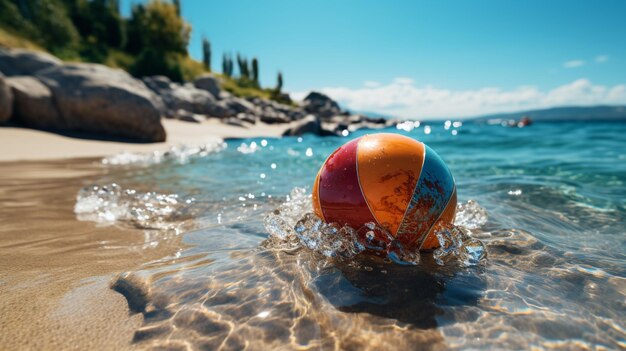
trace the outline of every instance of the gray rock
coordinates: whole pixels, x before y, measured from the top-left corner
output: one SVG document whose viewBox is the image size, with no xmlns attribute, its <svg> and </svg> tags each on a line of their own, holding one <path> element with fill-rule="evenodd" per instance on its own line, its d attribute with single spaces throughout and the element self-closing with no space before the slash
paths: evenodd
<svg viewBox="0 0 626 351">
<path fill-rule="evenodd" d="M 11 88 L 15 99 L 14 106 L 15 110 L 14 113 L 16 121 L 26 126 L 41 129 L 66 129 L 67 127 L 55 105 L 53 96 L 49 88 L 36 78 L 29 76 L 17 76 L 7 79 L 7 82 Z"/>
<path fill-rule="evenodd" d="M 217 78 L 210 74 L 205 74 L 193 81 L 193 83 L 196 88 L 204 90 L 210 92 L 214 97 L 219 98 L 220 96 L 220 84 Z"/>
<path fill-rule="evenodd" d="M 322 135 L 322 129 L 320 121 L 318 117 L 314 115 L 307 115 L 302 119 L 296 122 L 288 129 L 283 133 L 283 136 L 297 136 L 309 133 L 318 135 Z"/>
<path fill-rule="evenodd" d="M 206 117 L 202 115 L 192 113 L 188 111 L 182 110 L 178 110 L 177 113 L 177 118 L 182 121 L 196 123 L 200 123 L 206 120 Z"/>
<path fill-rule="evenodd" d="M 0 72 L 0 124 L 7 122 L 13 114 L 13 103 L 14 99 L 12 91 L 5 78 Z"/>
<path fill-rule="evenodd" d="M 226 124 L 235 126 L 247 128 L 249 126 L 243 121 L 235 117 L 228 117 L 230 118 L 223 119 L 222 122 Z"/>
<path fill-rule="evenodd" d="M 62 61 L 51 55 L 46 53 L 21 49 L 12 49 L 0 48 L 0 71 L 7 76 L 31 75 L 41 70 L 61 65 Z"/>
<path fill-rule="evenodd" d="M 229 99 L 233 97 L 233 96 L 230 92 L 223 90 L 219 92 L 219 99 Z"/>
<path fill-rule="evenodd" d="M 284 113 L 276 111 L 270 108 L 266 107 L 261 113 L 260 118 L 261 121 L 265 123 L 271 124 L 288 123 L 291 121 Z"/>
<path fill-rule="evenodd" d="M 164 76 L 151 76 L 142 78 L 142 80 L 146 86 L 157 93 L 164 90 L 171 90 L 172 81 L 168 77 Z"/>
<path fill-rule="evenodd" d="M 238 113 L 236 117 L 242 121 L 252 124 L 256 124 L 258 118 L 256 115 L 243 113 Z"/>
<path fill-rule="evenodd" d="M 194 84 L 186 83 L 182 85 L 171 82 L 167 77 L 155 76 L 142 79 L 148 87 L 155 93 L 161 97 L 165 107 L 164 115 L 178 118 L 178 111 L 182 110 L 187 111 L 193 114 L 200 114 L 214 117 L 223 118 L 237 115 L 235 111 L 231 109 L 225 101 L 218 101 L 209 91 L 196 88 Z"/>
<path fill-rule="evenodd" d="M 166 133 L 160 121 L 164 103 L 142 82 L 133 78 L 127 73 L 123 71 L 96 64 L 67 64 L 39 71 L 36 75 L 52 92 L 55 104 L 59 111 L 66 128 L 74 130 L 108 134 L 113 136 L 128 137 L 139 141 L 152 142 L 165 141 Z"/>
<path fill-rule="evenodd" d="M 254 114 L 258 112 L 256 106 L 252 103 L 246 100 L 241 98 L 234 97 L 228 100 L 224 100 L 229 108 L 231 109 L 236 113 L 241 113 Z"/>
<path fill-rule="evenodd" d="M 323 118 L 329 118 L 336 115 L 342 115 L 343 113 L 336 102 L 327 96 L 321 93 L 317 92 L 310 92 L 304 100 L 303 103 L 304 110 L 308 113 L 314 114 L 319 116 Z"/>
</svg>

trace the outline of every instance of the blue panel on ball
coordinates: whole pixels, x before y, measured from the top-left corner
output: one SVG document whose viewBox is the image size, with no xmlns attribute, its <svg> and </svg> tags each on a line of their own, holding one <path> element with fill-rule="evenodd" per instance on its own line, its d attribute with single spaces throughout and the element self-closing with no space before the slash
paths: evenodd
<svg viewBox="0 0 626 351">
<path fill-rule="evenodd" d="M 452 175 L 448 168 L 443 161 L 430 147 L 426 146 L 426 154 L 422 170 L 403 220 L 396 235 L 397 239 L 406 247 L 419 248 L 425 239 L 430 230 L 442 213 L 454 191 L 454 180 Z"/>
</svg>

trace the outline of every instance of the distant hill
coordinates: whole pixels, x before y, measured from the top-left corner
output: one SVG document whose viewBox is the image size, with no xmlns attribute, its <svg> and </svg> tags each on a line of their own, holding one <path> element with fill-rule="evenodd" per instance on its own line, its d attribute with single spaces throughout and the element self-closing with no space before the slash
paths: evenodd
<svg viewBox="0 0 626 351">
<path fill-rule="evenodd" d="M 575 107 L 560 107 L 545 109 L 533 110 L 511 113 L 502 113 L 476 117 L 467 119 L 477 122 L 486 122 L 487 120 L 500 119 L 504 120 L 517 119 L 526 116 L 530 118 L 534 121 L 626 121 L 626 106 L 603 106 Z"/>
</svg>

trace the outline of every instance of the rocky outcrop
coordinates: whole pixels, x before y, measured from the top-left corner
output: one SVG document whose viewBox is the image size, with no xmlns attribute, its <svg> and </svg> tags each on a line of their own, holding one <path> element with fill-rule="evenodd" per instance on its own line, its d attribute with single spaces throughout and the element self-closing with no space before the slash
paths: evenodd
<svg viewBox="0 0 626 351">
<path fill-rule="evenodd" d="M 311 92 L 301 104 L 292 103 L 287 94 L 279 98 L 282 103 L 266 99 L 238 97 L 220 88 L 220 79 L 212 74 L 206 74 L 190 82 L 178 84 L 163 76 L 145 77 L 142 81 L 133 78 L 126 72 L 95 64 L 64 64 L 54 57 L 47 54 L 23 50 L 0 49 L 0 70 L 10 77 L 0 76 L 0 124 L 13 115 L 18 123 L 35 128 L 83 131 L 149 142 L 165 140 L 165 131 L 159 119 L 163 116 L 200 124 L 208 118 L 218 118 L 225 124 L 248 128 L 258 123 L 281 124 L 287 129 L 284 135 L 300 135 L 306 133 L 321 135 L 344 135 L 362 128 L 381 128 L 393 125 L 393 121 L 359 115 L 352 115 L 342 110 L 334 100 L 319 92 Z"/>
<path fill-rule="evenodd" d="M 340 108 L 338 104 L 333 100 L 327 96 L 321 93 L 317 92 L 310 92 L 305 98 L 303 102 L 303 108 L 307 113 L 314 114 L 323 118 L 330 118 L 330 117 L 345 114 Z"/>
<path fill-rule="evenodd" d="M 196 88 L 192 83 L 181 84 L 171 82 L 167 77 L 161 76 L 145 77 L 143 80 L 148 88 L 161 97 L 164 104 L 163 114 L 168 117 L 180 119 L 187 115 L 184 113 L 180 115 L 179 111 L 184 111 L 188 113 L 203 115 L 211 117 L 223 118 L 233 116 L 236 114 L 225 101 L 218 101 L 209 91 Z"/>
<path fill-rule="evenodd" d="M 12 90 L 15 99 L 14 106 L 14 121 L 33 128 L 44 129 L 66 129 L 66 126 L 57 109 L 54 103 L 52 94 L 49 88 L 37 79 L 30 76 L 17 76 L 6 79 Z"/>
<path fill-rule="evenodd" d="M 63 63 L 59 59 L 49 54 L 41 52 L 19 49 L 10 49 L 0 48 L 0 72 L 7 76 L 32 75 L 41 70 L 61 65 Z"/>
<path fill-rule="evenodd" d="M 6 123 L 11 117 L 13 113 L 13 102 L 14 98 L 10 87 L 6 81 L 6 79 L 0 72 L 0 124 Z"/>
<path fill-rule="evenodd" d="M 164 141 L 166 137 L 165 131 L 160 121 L 163 102 L 155 95 L 140 81 L 133 78 L 127 73 L 123 71 L 96 64 L 66 64 L 39 71 L 36 75 L 52 92 L 55 104 L 63 121 L 63 128 L 72 130 L 101 133 L 113 136 L 126 137 L 145 142 L 155 142 Z"/>
<path fill-rule="evenodd" d="M 220 84 L 218 79 L 214 76 L 210 74 L 205 74 L 194 80 L 193 84 L 196 88 L 210 92 L 215 98 L 220 98 Z"/>
</svg>

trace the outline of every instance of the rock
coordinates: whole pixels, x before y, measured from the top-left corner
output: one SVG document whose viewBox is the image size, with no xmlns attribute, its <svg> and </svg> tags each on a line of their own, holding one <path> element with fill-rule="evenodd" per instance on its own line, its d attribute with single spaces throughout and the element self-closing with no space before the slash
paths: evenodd
<svg viewBox="0 0 626 351">
<path fill-rule="evenodd" d="M 199 114 L 221 118 L 235 116 L 236 112 L 231 109 L 225 101 L 219 101 L 208 91 L 196 88 L 193 84 L 189 83 L 182 85 L 171 82 L 167 77 L 155 76 L 153 77 L 147 77 L 143 79 L 144 83 L 163 100 L 165 107 L 164 115 L 177 117 L 177 111 L 184 110 L 194 114 Z"/>
<path fill-rule="evenodd" d="M 297 136 L 305 134 L 310 133 L 318 135 L 322 135 L 322 131 L 321 124 L 319 118 L 314 115 L 307 115 L 302 119 L 296 122 L 288 129 L 283 133 L 283 136 Z"/>
<path fill-rule="evenodd" d="M 46 53 L 21 49 L 10 49 L 0 48 L 0 71 L 7 76 L 32 75 L 41 70 L 61 65 L 62 61 L 51 55 Z"/>
<path fill-rule="evenodd" d="M 256 124 L 258 118 L 256 115 L 243 113 L 238 113 L 236 117 L 242 121 L 252 124 Z"/>
<path fill-rule="evenodd" d="M 233 110 L 236 114 L 240 113 L 253 114 L 257 113 L 257 107 L 252 103 L 246 100 L 241 98 L 233 97 L 232 99 L 224 100 L 229 108 Z"/>
<path fill-rule="evenodd" d="M 214 97 L 219 98 L 220 96 L 220 87 L 219 80 L 211 74 L 205 74 L 193 81 L 193 83 L 196 88 L 210 92 Z"/>
<path fill-rule="evenodd" d="M 166 134 L 160 120 L 163 107 L 163 101 L 146 87 L 144 83 L 133 78 L 126 72 L 97 64 L 67 64 L 40 71 L 35 75 L 52 91 L 55 104 L 64 122 L 66 128 L 74 130 L 107 134 L 113 136 L 126 137 L 145 142 L 157 142 L 165 140 Z"/>
<path fill-rule="evenodd" d="M 233 96 L 230 92 L 223 90 L 224 91 L 220 91 L 219 95 L 219 99 L 229 99 L 233 97 Z"/>
<path fill-rule="evenodd" d="M 285 114 L 266 107 L 266 109 L 262 111 L 261 115 L 260 116 L 260 120 L 265 123 L 271 124 L 288 123 L 290 122 L 290 120 Z"/>
<path fill-rule="evenodd" d="M 206 117 L 202 115 L 192 113 L 188 111 L 184 110 L 180 110 L 176 111 L 177 115 L 176 116 L 179 120 L 188 122 L 197 123 L 201 123 L 206 120 Z"/>
<path fill-rule="evenodd" d="M 342 114 L 341 110 L 336 102 L 327 96 L 321 93 L 317 92 L 310 92 L 304 100 L 303 103 L 304 110 L 308 113 L 314 114 L 319 116 L 323 118 L 329 118 L 333 116 Z"/>
<path fill-rule="evenodd" d="M 6 123 L 10 119 L 13 114 L 13 105 L 14 97 L 11 89 L 7 82 L 5 77 L 0 72 L 0 124 Z"/>
<path fill-rule="evenodd" d="M 228 117 L 230 118 L 223 119 L 222 122 L 226 124 L 235 126 L 247 128 L 248 126 L 245 122 L 235 117 Z"/>
<path fill-rule="evenodd" d="M 67 127 L 55 105 L 53 95 L 49 88 L 36 78 L 29 76 L 16 76 L 6 80 L 12 90 L 15 101 L 14 106 L 15 110 L 14 113 L 16 121 L 26 126 L 41 129 L 66 129 Z"/>
<path fill-rule="evenodd" d="M 172 81 L 168 77 L 164 76 L 152 76 L 150 77 L 144 77 L 142 80 L 146 86 L 157 93 L 164 90 L 171 90 Z"/>
</svg>

